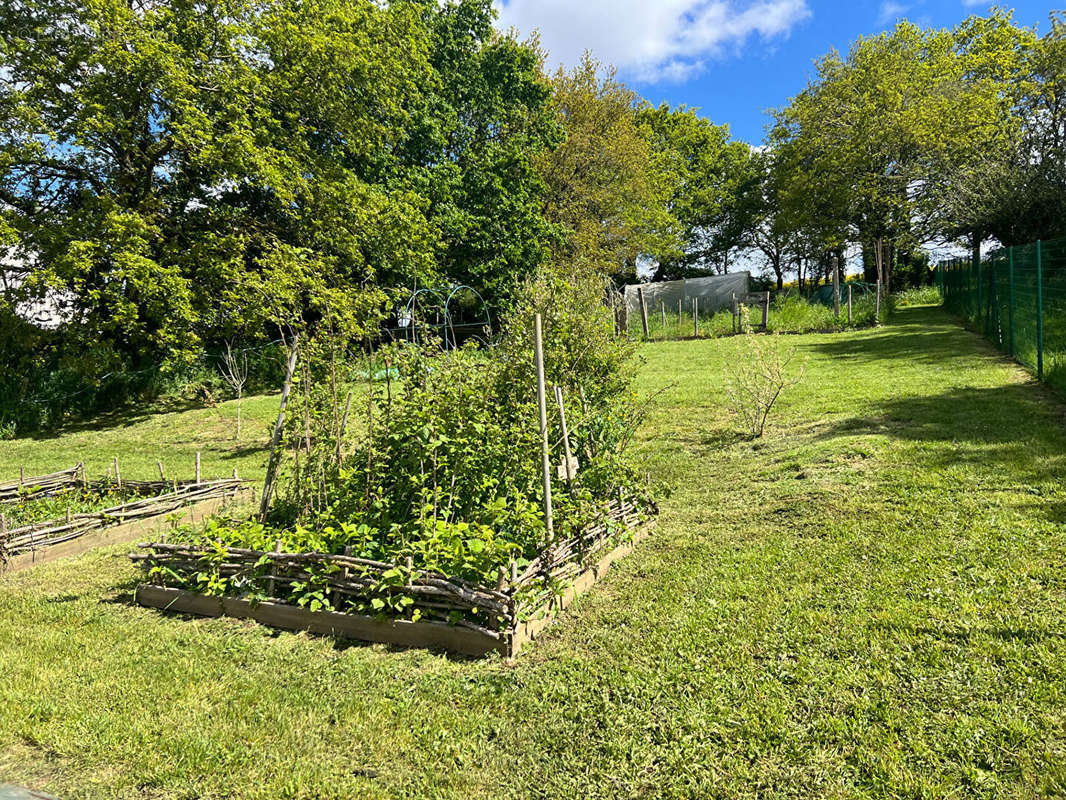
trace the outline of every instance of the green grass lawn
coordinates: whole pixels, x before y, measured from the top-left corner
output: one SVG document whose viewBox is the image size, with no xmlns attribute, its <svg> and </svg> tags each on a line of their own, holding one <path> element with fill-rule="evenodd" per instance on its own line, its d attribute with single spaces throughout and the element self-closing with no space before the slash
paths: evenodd
<svg viewBox="0 0 1066 800">
<path fill-rule="evenodd" d="M 648 470 L 674 490 L 662 503 L 661 528 L 514 663 L 452 659 L 424 651 L 398 651 L 272 631 L 233 620 L 185 620 L 130 605 L 136 574 L 117 547 L 0 580 L 0 776 L 68 798 L 362 798 L 395 797 L 1027 798 L 1066 795 L 1066 430 L 1059 400 L 938 309 L 911 308 L 880 329 L 788 338 L 809 360 L 805 382 L 786 396 L 764 440 L 745 441 L 722 403 L 724 374 L 742 344 L 735 338 L 644 345 L 643 390 L 669 386 L 637 442 Z M 93 451 L 101 469 L 115 450 L 149 474 L 161 447 L 181 461 L 199 446 L 207 463 L 256 474 L 264 457 L 230 442 L 218 408 L 41 440 L 0 442 L 0 475 L 22 462 L 49 469 Z M 266 398 L 257 417 L 262 428 L 273 404 Z"/>
<path fill-rule="evenodd" d="M 84 461 L 89 478 L 103 476 L 117 456 L 122 478 L 142 480 L 158 479 L 158 461 L 162 461 L 167 478 L 188 479 L 194 476 L 196 451 L 201 451 L 202 476 L 206 478 L 229 477 L 235 467 L 241 477 L 261 479 L 265 473 L 266 453 L 278 409 L 278 395 L 245 398 L 242 404 L 242 437 L 236 440 L 236 402 L 231 400 L 216 406 L 160 413 L 121 411 L 90 422 L 73 423 L 57 432 L 46 432 L 9 441 L 0 441 L 0 482 L 19 478 L 19 467 L 24 467 L 26 476 L 52 473 Z"/>
</svg>

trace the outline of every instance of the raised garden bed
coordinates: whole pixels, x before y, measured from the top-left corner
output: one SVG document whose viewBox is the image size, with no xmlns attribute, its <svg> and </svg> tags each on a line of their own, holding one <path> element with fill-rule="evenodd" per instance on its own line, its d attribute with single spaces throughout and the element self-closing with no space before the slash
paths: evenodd
<svg viewBox="0 0 1066 800">
<path fill-rule="evenodd" d="M 550 623 L 556 613 L 592 585 L 654 527 L 653 508 L 643 510 L 633 501 L 620 499 L 611 503 L 600 521 L 586 528 L 581 535 L 552 544 L 522 571 L 502 569 L 496 586 L 479 585 L 406 564 L 391 564 L 341 555 L 271 552 L 215 546 L 206 541 L 185 544 L 158 542 L 144 544 L 130 557 L 144 568 L 148 581 L 137 588 L 136 599 L 141 605 L 185 614 L 252 619 L 269 626 L 408 647 L 430 647 L 478 657 L 495 652 L 511 658 Z M 288 602 L 292 587 L 319 586 L 325 603 L 315 610 Z M 191 590 L 203 574 L 217 575 L 222 591 L 207 593 Z M 390 612 L 373 615 L 351 611 L 376 603 Z"/>
<path fill-rule="evenodd" d="M 0 516 L 0 572 L 13 572 L 60 558 L 76 555 L 99 546 L 131 541 L 165 525 L 197 522 L 218 511 L 224 504 L 234 501 L 247 491 L 245 481 L 235 478 L 214 481 L 192 482 L 125 482 L 121 490 L 133 495 L 154 494 L 86 513 L 68 513 L 61 517 L 8 528 L 6 515 Z M 86 491 L 83 478 L 79 478 L 77 488 L 69 488 L 63 491 Z M 56 483 L 47 489 L 55 498 L 61 484 Z"/>
</svg>

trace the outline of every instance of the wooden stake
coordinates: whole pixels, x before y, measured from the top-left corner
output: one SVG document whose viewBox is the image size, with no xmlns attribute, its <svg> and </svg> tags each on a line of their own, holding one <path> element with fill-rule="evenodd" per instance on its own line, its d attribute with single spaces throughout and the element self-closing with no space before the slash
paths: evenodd
<svg viewBox="0 0 1066 800">
<path fill-rule="evenodd" d="M 661 321 L 662 325 L 663 337 L 666 338 L 666 319 L 665 304 L 663 300 L 660 300 Z"/>
<path fill-rule="evenodd" d="M 848 286 L 848 299 L 847 306 L 848 324 L 851 325 L 853 321 L 853 285 L 849 283 Z"/>
<path fill-rule="evenodd" d="M 20 472 L 19 485 L 20 491 L 24 487 L 25 479 L 25 473 L 24 466 L 20 466 Z"/>
<path fill-rule="evenodd" d="M 699 334 L 699 328 L 698 309 L 699 303 L 698 298 L 694 297 L 692 300 L 692 310 L 694 329 L 694 337 L 698 338 Z"/>
<path fill-rule="evenodd" d="M 883 260 L 883 240 L 879 237 L 876 241 L 875 257 L 877 272 L 877 280 L 875 306 L 875 324 L 878 324 L 880 320 L 881 298 L 881 290 L 883 271 L 884 267 Z"/>
<path fill-rule="evenodd" d="M 679 328 L 683 323 L 683 300 L 679 298 L 678 303 L 678 322 Z"/>
<path fill-rule="evenodd" d="M 541 440 L 542 462 L 543 504 L 547 541 L 549 545 L 554 539 L 554 533 L 552 515 L 549 438 L 547 422 L 545 374 L 543 351 L 542 317 L 539 313 L 535 315 L 534 326 L 534 342 L 537 377 L 537 394 Z"/>
<path fill-rule="evenodd" d="M 201 485 L 201 454 L 198 450 L 195 455 L 195 482 L 197 486 Z"/>
<path fill-rule="evenodd" d="M 650 339 L 649 332 L 649 328 L 646 302 L 643 288 L 638 286 L 638 294 L 640 305 L 642 326 L 644 338 L 646 340 Z"/>
<path fill-rule="evenodd" d="M 275 576 L 274 572 L 276 565 L 276 561 L 271 561 L 271 570 L 268 583 L 268 597 L 273 598 L 275 593 Z M 276 542 L 274 553 L 280 555 L 282 542 L 279 538 Z"/>
<path fill-rule="evenodd" d="M 164 470 L 163 464 L 161 461 L 157 461 L 158 473 L 159 471 L 160 480 L 165 483 L 166 480 Z"/>
<path fill-rule="evenodd" d="M 343 457 L 343 438 L 345 434 L 352 400 L 352 393 L 350 390 L 347 395 L 347 399 L 345 408 L 339 429 L 336 446 L 336 459 L 339 467 Z M 386 371 L 390 368 L 386 363 Z"/>
<path fill-rule="evenodd" d="M 569 439 L 562 388 L 555 385 L 555 394 L 559 410 L 564 449 L 565 465 L 565 471 L 568 483 L 571 489 L 572 494 L 575 490 L 573 484 L 575 476 L 574 477 L 571 460 L 571 449 Z"/>
<path fill-rule="evenodd" d="M 736 294 L 732 292 L 731 299 L 732 331 L 733 334 L 738 333 L 738 324 L 739 308 Z"/>
<path fill-rule="evenodd" d="M 763 307 L 762 322 L 762 327 L 764 331 L 768 331 L 768 319 L 770 300 L 770 293 L 768 290 L 765 294 Z"/>
<path fill-rule="evenodd" d="M 119 468 L 119 463 L 117 457 L 113 457 L 113 464 L 115 479 L 117 487 L 121 490 L 122 484 Z"/>
<path fill-rule="evenodd" d="M 270 452 L 260 505 L 259 517 L 261 521 L 265 519 L 269 506 L 270 500 L 280 463 L 281 452 L 279 445 L 283 429 L 286 408 L 291 390 L 297 360 L 299 340 L 298 336 L 294 338 L 287 365 L 279 409 L 271 441 Z"/>
<path fill-rule="evenodd" d="M 835 319 L 839 320 L 840 312 L 839 262 L 835 255 L 831 257 L 831 262 L 833 273 L 834 315 Z"/>
</svg>

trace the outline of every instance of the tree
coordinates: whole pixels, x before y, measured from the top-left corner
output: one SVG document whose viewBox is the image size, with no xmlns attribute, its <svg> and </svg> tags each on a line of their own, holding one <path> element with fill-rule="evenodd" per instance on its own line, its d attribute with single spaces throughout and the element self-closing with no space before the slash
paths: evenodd
<svg viewBox="0 0 1066 800">
<path fill-rule="evenodd" d="M 1024 71 L 1015 76 L 1010 96 L 1020 98 L 1014 112 L 1020 123 L 1013 140 L 1008 147 L 988 152 L 981 158 L 957 166 L 952 175 L 950 188 L 945 194 L 945 205 L 961 229 L 986 231 L 1005 246 L 1066 236 L 1066 102 L 1066 17 L 1060 12 L 1051 16 L 1051 31 L 1026 50 Z"/>
<path fill-rule="evenodd" d="M 554 103 L 560 124 L 566 131 L 566 138 L 559 148 L 540 159 L 547 191 L 545 206 L 547 217 L 561 227 L 565 235 L 553 255 L 557 262 L 591 267 L 620 279 L 633 280 L 639 258 L 671 256 L 679 250 L 678 226 L 668 207 L 673 175 L 659 158 L 638 121 L 639 97 L 616 79 L 614 69 L 605 69 L 588 54 L 570 73 L 561 69 L 552 78 Z"/>
<path fill-rule="evenodd" d="M 1018 125 L 1011 112 L 1017 75 L 1024 70 L 1023 57 L 1033 33 L 1014 26 L 1008 13 L 997 11 L 987 18 L 972 17 L 953 30 L 925 30 L 905 21 L 890 32 L 856 41 L 845 60 L 833 52 L 818 62 L 818 78 L 778 114 L 771 142 L 784 149 L 808 188 L 809 223 L 833 231 L 845 231 L 848 237 L 879 253 L 888 286 L 895 249 L 912 250 L 924 243 L 958 238 L 958 222 L 943 213 L 953 171 L 1008 146 Z M 987 234 L 977 230 L 978 240 Z"/>
<path fill-rule="evenodd" d="M 648 129 L 655 153 L 659 153 L 671 175 L 672 190 L 669 202 L 670 211 L 681 225 L 683 246 L 676 258 L 670 258 L 668 253 L 659 254 L 659 268 L 655 278 L 666 280 L 727 271 L 730 253 L 744 244 L 752 223 L 753 201 L 758 181 L 752 162 L 751 149 L 747 144 L 731 139 L 728 127 L 714 124 L 691 109 L 683 107 L 672 109 L 664 104 L 657 107 L 645 105 L 640 109 L 640 122 Z"/>
</svg>

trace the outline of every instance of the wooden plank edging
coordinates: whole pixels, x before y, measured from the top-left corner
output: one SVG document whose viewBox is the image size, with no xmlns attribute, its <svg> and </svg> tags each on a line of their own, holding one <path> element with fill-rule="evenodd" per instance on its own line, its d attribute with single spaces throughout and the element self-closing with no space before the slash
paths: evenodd
<svg viewBox="0 0 1066 800">
<path fill-rule="evenodd" d="M 620 545 L 609 552 L 594 565 L 578 575 L 564 593 L 552 602 L 550 610 L 541 618 L 518 623 L 511 635 L 507 655 L 514 658 L 524 646 L 538 637 L 549 627 L 558 615 L 602 578 L 614 563 L 625 557 L 639 544 L 651 535 L 656 526 L 656 520 L 651 520 L 635 530 L 631 541 Z"/>
<path fill-rule="evenodd" d="M 209 596 L 181 589 L 145 584 L 138 585 L 135 601 L 142 606 L 176 613 L 215 618 L 224 616 L 255 621 L 266 626 L 295 631 L 304 631 L 337 638 L 389 644 L 401 647 L 438 649 L 480 658 L 496 651 L 505 657 L 515 657 L 523 647 L 541 634 L 556 618 L 558 614 L 602 578 L 614 563 L 627 555 L 653 532 L 656 524 L 653 519 L 636 530 L 631 541 L 614 548 L 591 567 L 578 575 L 542 618 L 519 623 L 514 630 L 495 635 L 488 632 L 434 621 L 383 620 L 375 617 L 332 611 L 312 611 L 306 608 L 275 602 L 253 602 L 237 598 Z"/>
<path fill-rule="evenodd" d="M 134 541 L 151 532 L 161 532 L 171 525 L 175 516 L 180 515 L 173 523 L 179 525 L 196 523 L 205 520 L 225 505 L 236 502 L 249 495 L 249 489 L 238 489 L 233 495 L 206 500 L 181 509 L 156 516 L 98 530 L 70 540 L 14 556 L 0 566 L 0 574 L 9 574 L 63 558 L 77 556 L 95 548 Z"/>
<path fill-rule="evenodd" d="M 432 621 L 382 620 L 372 617 L 332 611 L 311 611 L 303 607 L 271 602 L 254 603 L 236 598 L 208 596 L 180 589 L 142 584 L 136 590 L 136 602 L 143 606 L 167 611 L 207 617 L 228 617 L 253 620 L 269 627 L 308 632 L 340 638 L 382 643 L 408 647 L 441 649 L 477 657 L 501 651 L 502 639 L 475 630 Z"/>
</svg>

